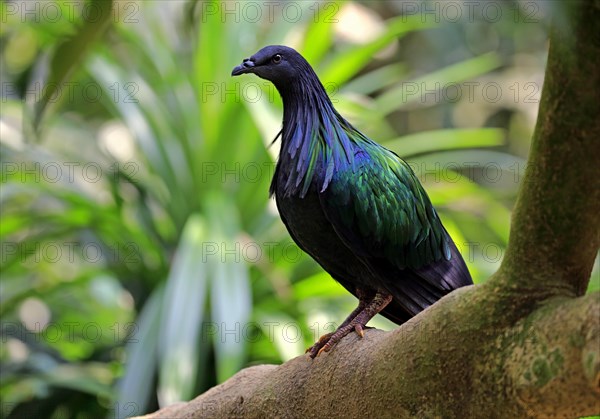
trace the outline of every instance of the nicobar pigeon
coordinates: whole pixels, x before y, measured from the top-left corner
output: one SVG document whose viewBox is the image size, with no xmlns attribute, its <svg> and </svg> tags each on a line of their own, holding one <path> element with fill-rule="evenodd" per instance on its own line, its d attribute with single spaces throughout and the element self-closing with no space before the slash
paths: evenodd
<svg viewBox="0 0 600 419">
<path fill-rule="evenodd" d="M 353 330 L 363 338 L 367 322 L 378 313 L 400 325 L 455 289 L 473 283 L 462 257 L 440 220 L 425 191 L 409 165 L 393 152 L 377 144 L 355 128 L 336 111 L 318 77 L 307 61 L 295 50 L 285 46 L 273 45 L 265 47 L 233 69 L 232 76 L 252 73 L 273 83 L 281 96 L 284 106 L 280 153 L 269 194 L 274 195 L 281 218 L 291 236 L 301 249 L 310 255 L 336 280 L 359 300 L 358 306 L 334 332 L 325 335 L 308 350 L 311 358 L 328 351 Z"/>
</svg>

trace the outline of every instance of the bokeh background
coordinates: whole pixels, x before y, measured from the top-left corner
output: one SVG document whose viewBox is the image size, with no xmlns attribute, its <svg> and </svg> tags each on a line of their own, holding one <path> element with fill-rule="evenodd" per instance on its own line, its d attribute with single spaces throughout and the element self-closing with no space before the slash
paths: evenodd
<svg viewBox="0 0 600 419">
<path fill-rule="evenodd" d="M 497 270 L 507 243 L 511 209 L 524 171 L 543 81 L 551 1 L 212 2 L 157 1 L 1 2 L 1 117 L 1 294 L 0 389 L 2 417 L 99 418 L 142 414 L 174 402 L 188 400 L 250 365 L 282 362 L 299 355 L 322 334 L 332 330 L 353 308 L 356 301 L 292 243 L 267 192 L 279 145 L 268 146 L 280 128 L 282 110 L 277 91 L 265 81 L 249 76 L 230 78 L 231 69 L 266 44 L 284 44 L 295 47 L 313 65 L 340 112 L 367 135 L 399 154 L 413 165 L 478 283 Z M 394 326 L 379 316 L 371 324 L 389 330 Z M 597 267 L 589 289 L 600 289 Z"/>
</svg>

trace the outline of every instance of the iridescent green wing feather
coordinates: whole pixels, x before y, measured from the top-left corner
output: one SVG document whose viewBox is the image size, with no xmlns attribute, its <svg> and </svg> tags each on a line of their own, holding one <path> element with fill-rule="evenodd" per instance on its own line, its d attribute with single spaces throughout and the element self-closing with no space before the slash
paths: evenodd
<svg viewBox="0 0 600 419">
<path fill-rule="evenodd" d="M 367 258 L 385 258 L 400 269 L 410 268 L 417 269 L 437 261 L 451 258 L 447 235 L 426 193 L 408 164 L 390 151 L 373 143 L 361 144 L 361 149 L 355 153 L 354 167 L 350 166 L 336 173 L 329 186 L 320 196 L 325 213 L 344 243 L 354 251 L 357 256 Z"/>
</svg>

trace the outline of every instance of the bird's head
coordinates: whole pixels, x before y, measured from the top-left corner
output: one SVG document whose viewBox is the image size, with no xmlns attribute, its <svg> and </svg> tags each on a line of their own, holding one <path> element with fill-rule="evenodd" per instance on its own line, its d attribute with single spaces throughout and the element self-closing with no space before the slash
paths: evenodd
<svg viewBox="0 0 600 419">
<path fill-rule="evenodd" d="M 232 71 L 232 76 L 236 76 L 248 73 L 252 73 L 262 78 L 270 81 L 279 87 L 287 83 L 293 82 L 302 72 L 306 72 L 307 68 L 310 69 L 309 65 L 301 55 L 293 49 L 289 47 L 278 45 L 272 45 L 263 48 L 249 58 L 244 59 L 241 65 L 235 67 Z"/>
</svg>

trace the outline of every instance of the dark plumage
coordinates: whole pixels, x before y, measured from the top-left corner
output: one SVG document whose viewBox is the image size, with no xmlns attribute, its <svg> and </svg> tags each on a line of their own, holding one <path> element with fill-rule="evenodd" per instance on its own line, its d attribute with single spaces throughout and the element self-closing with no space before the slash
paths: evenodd
<svg viewBox="0 0 600 419">
<path fill-rule="evenodd" d="M 327 351 L 353 329 L 362 336 L 363 327 L 378 312 L 392 321 L 401 324 L 456 288 L 473 283 L 463 260 L 441 222 L 427 195 L 410 167 L 394 153 L 369 139 L 336 112 L 316 74 L 306 60 L 293 49 L 283 46 L 267 46 L 232 70 L 232 75 L 253 73 L 272 82 L 280 93 L 284 106 L 281 150 L 270 190 L 274 194 L 281 217 L 294 241 L 350 292 L 359 298 L 359 306 L 333 334 L 324 335 L 309 351 L 313 358 L 323 350 Z"/>
</svg>

